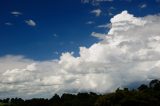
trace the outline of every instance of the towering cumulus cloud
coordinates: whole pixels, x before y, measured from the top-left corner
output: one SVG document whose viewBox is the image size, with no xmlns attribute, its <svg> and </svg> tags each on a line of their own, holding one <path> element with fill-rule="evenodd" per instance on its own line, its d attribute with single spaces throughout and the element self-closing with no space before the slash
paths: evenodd
<svg viewBox="0 0 160 106">
<path fill-rule="evenodd" d="M 136 84 L 140 81 L 148 81 L 152 79 L 158 79 L 160 75 L 160 29 L 159 31 L 160 23 L 160 15 L 151 15 L 143 17 L 135 17 L 126 11 L 123 12 L 115 16 L 111 20 L 111 29 L 101 41 L 92 45 L 92 46 L 88 48 L 84 47 L 80 47 L 79 57 L 75 57 L 70 53 L 63 53 L 59 60 L 46 61 L 40 62 L 24 58 L 23 56 L 6 56 L 0 58 L 0 95 L 4 97 L 10 96 L 31 97 L 49 97 L 55 93 L 72 93 L 84 91 L 91 91 L 104 93 L 105 92 L 110 92 L 114 90 L 119 87 L 125 87 L 131 86 L 136 83 Z"/>
</svg>

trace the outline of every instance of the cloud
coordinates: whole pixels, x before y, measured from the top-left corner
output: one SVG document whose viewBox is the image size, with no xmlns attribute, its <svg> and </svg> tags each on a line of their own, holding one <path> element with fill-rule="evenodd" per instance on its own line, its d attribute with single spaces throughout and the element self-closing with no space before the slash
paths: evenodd
<svg viewBox="0 0 160 106">
<path fill-rule="evenodd" d="M 81 0 L 82 3 L 89 3 L 93 5 L 98 5 L 103 2 L 113 2 L 115 0 Z"/>
<path fill-rule="evenodd" d="M 101 9 L 95 9 L 97 10 L 92 10 L 91 13 L 95 14 L 97 17 L 101 15 L 102 12 Z"/>
<path fill-rule="evenodd" d="M 159 4 L 160 0 L 156 0 L 157 4 L 158 2 Z"/>
<path fill-rule="evenodd" d="M 55 37 L 59 37 L 58 36 L 56 33 L 52 35 Z"/>
<path fill-rule="evenodd" d="M 12 11 L 11 14 L 15 16 L 19 16 L 23 14 L 22 13 L 18 11 Z"/>
<path fill-rule="evenodd" d="M 56 51 L 55 50 L 54 54 L 57 55 L 60 53 Z"/>
<path fill-rule="evenodd" d="M 132 0 L 126 0 L 124 1 L 131 2 L 132 2 Z M 124 0 L 120 0 L 122 1 Z"/>
<path fill-rule="evenodd" d="M 110 29 L 112 27 L 110 23 L 109 24 L 99 25 L 96 27 L 101 28 L 109 28 Z"/>
<path fill-rule="evenodd" d="M 95 33 L 97 32 L 93 32 L 92 31 L 91 36 L 95 37 L 99 39 L 103 39 L 101 40 L 105 39 L 106 35 L 107 34 Z"/>
<path fill-rule="evenodd" d="M 115 15 L 111 12 L 108 12 L 109 17 L 110 16 L 111 16 Z"/>
<path fill-rule="evenodd" d="M 68 42 L 72 45 L 74 44 L 74 41 L 72 41 Z"/>
<path fill-rule="evenodd" d="M 136 17 L 126 11 L 124 11 L 119 14 L 115 15 L 110 21 L 112 26 L 108 33 L 103 34 L 103 38 L 100 42 L 95 43 L 88 48 L 86 47 L 80 47 L 79 56 L 77 57 L 73 56 L 73 53 L 66 52 L 62 54 L 58 60 L 38 61 L 33 60 L 26 58 L 22 56 L 14 56 L 10 55 L 8 56 L 0 57 L 0 89 L 1 97 L 6 97 L 8 96 L 29 98 L 32 97 L 50 97 L 56 93 L 60 94 L 64 93 L 75 93 L 85 91 L 91 91 L 103 93 L 109 92 L 113 91 L 119 87 L 124 87 L 128 86 L 133 83 L 140 82 L 149 81 L 152 79 L 158 79 L 160 75 L 160 32 L 159 28 L 160 22 L 160 15 L 150 15 L 143 17 Z M 94 32 L 93 35 L 99 38 L 102 34 Z"/>
<path fill-rule="evenodd" d="M 11 26 L 14 25 L 10 22 L 6 22 L 5 25 L 7 26 Z"/>
<path fill-rule="evenodd" d="M 116 8 L 112 6 L 108 9 L 111 10 L 115 10 Z"/>
<path fill-rule="evenodd" d="M 147 4 L 143 4 L 139 6 L 141 9 L 148 7 L 147 6 Z"/>
<path fill-rule="evenodd" d="M 30 26 L 35 27 L 36 26 L 36 22 L 30 19 L 31 20 L 26 20 L 25 23 Z"/>
<path fill-rule="evenodd" d="M 93 21 L 88 21 L 86 24 L 90 25 L 96 23 Z"/>
<path fill-rule="evenodd" d="M 115 9 L 116 11 L 116 8 L 112 6 L 106 11 L 108 11 L 108 15 L 111 16 L 115 15 L 113 13 Z"/>
</svg>

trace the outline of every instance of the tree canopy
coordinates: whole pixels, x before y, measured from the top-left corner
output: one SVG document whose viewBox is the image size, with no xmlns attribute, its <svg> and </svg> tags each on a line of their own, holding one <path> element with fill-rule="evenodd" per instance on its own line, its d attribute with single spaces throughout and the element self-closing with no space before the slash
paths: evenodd
<svg viewBox="0 0 160 106">
<path fill-rule="evenodd" d="M 69 94 L 64 94 L 61 96 L 60 96 L 56 94 L 51 98 L 49 99 L 40 98 L 36 98 L 28 100 L 24 100 L 20 98 L 11 98 L 1 99 L 0 102 L 0 106 L 160 106 L 160 81 L 156 79 L 154 80 L 153 80 L 147 85 L 143 84 L 138 87 L 137 89 L 133 89 L 129 90 L 128 88 L 120 89 L 118 88 L 115 92 L 104 94 L 97 94 L 92 92 L 88 93 Z"/>
</svg>

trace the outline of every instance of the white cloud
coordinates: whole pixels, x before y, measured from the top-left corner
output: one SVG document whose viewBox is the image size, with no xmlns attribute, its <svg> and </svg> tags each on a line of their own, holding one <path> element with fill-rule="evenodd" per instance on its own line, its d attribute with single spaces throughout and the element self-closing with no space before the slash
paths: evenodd
<svg viewBox="0 0 160 106">
<path fill-rule="evenodd" d="M 99 25 L 96 27 L 101 28 L 109 28 L 110 29 L 112 27 L 110 23 L 109 24 Z"/>
<path fill-rule="evenodd" d="M 108 9 L 111 10 L 115 10 L 116 8 L 112 6 Z"/>
<path fill-rule="evenodd" d="M 5 25 L 7 26 L 11 26 L 14 25 L 10 22 L 6 22 Z"/>
<path fill-rule="evenodd" d="M 74 41 L 72 41 L 68 42 L 72 45 L 75 44 Z"/>
<path fill-rule="evenodd" d="M 157 4 L 158 2 L 159 4 L 160 0 L 156 0 Z"/>
<path fill-rule="evenodd" d="M 147 4 L 143 4 L 139 6 L 141 9 L 148 7 L 147 6 Z"/>
<path fill-rule="evenodd" d="M 52 35 L 55 37 L 59 37 L 58 36 L 56 33 Z"/>
<path fill-rule="evenodd" d="M 108 15 L 111 16 L 115 15 L 113 13 L 116 9 L 116 8 L 112 6 L 109 8 L 108 8 L 107 12 L 108 10 Z"/>
<path fill-rule="evenodd" d="M 94 5 L 97 5 L 102 2 L 113 2 L 113 0 L 81 0 L 82 3 L 90 3 Z"/>
<path fill-rule="evenodd" d="M 22 13 L 18 11 L 12 11 L 11 14 L 15 16 L 19 16 L 23 14 Z"/>
<path fill-rule="evenodd" d="M 92 10 L 91 13 L 95 14 L 97 17 L 101 15 L 102 12 L 101 9 L 95 9 L 97 10 Z"/>
<path fill-rule="evenodd" d="M 55 50 L 54 54 L 57 55 L 60 53 L 56 51 Z"/>
<path fill-rule="evenodd" d="M 106 38 L 106 34 L 96 33 L 97 32 L 93 32 L 92 31 L 91 36 L 95 37 L 99 39 L 103 39 L 102 40 Z"/>
<path fill-rule="evenodd" d="M 35 21 L 30 19 L 31 20 L 26 20 L 25 23 L 30 26 L 35 27 L 36 26 L 36 22 Z"/>
<path fill-rule="evenodd" d="M 131 2 L 132 2 L 132 0 L 126 0 L 124 1 Z M 124 0 L 120 0 L 122 1 Z"/>
<path fill-rule="evenodd" d="M 109 2 L 113 2 L 115 0 L 81 0 L 81 3 L 87 4 L 91 4 L 93 6 L 98 6 L 102 4 L 102 3 Z"/>
<path fill-rule="evenodd" d="M 45 61 L 36 61 L 26 58 L 22 56 L 6 56 L 0 58 L 0 90 L 1 96 L 6 97 L 12 95 L 12 96 L 27 97 L 49 97 L 56 93 L 72 93 L 84 91 L 92 91 L 99 92 L 103 93 L 112 91 L 119 87 L 125 87 L 139 81 L 147 81 L 159 78 L 160 74 L 159 67 L 160 69 L 160 32 L 159 28 L 160 22 L 160 15 L 151 15 L 143 17 L 135 17 L 131 14 L 124 10 L 123 12 L 115 16 L 111 19 L 111 23 L 112 27 L 108 33 L 103 35 L 103 40 L 90 46 L 89 48 L 81 47 L 79 52 L 80 56 L 76 57 L 73 56 L 73 53 L 62 53 L 59 60 Z M 93 35 L 98 35 L 94 31 Z"/>
<path fill-rule="evenodd" d="M 96 23 L 93 21 L 88 21 L 86 24 L 90 25 Z"/>
<path fill-rule="evenodd" d="M 115 15 L 111 12 L 108 12 L 109 17 L 110 16 L 111 16 Z"/>
</svg>

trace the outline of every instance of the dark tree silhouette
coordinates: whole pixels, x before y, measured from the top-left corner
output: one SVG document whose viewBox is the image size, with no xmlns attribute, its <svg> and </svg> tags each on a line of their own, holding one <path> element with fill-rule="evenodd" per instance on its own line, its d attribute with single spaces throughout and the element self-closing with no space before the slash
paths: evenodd
<svg viewBox="0 0 160 106">
<path fill-rule="evenodd" d="M 24 100 L 20 98 L 11 98 L 1 99 L 0 102 L 0 106 L 160 106 L 160 81 L 158 80 L 153 80 L 147 85 L 143 84 L 141 85 L 136 89 L 129 90 L 128 88 L 120 89 L 118 88 L 115 92 L 101 95 L 99 93 L 99 95 L 95 93 L 92 92 L 88 93 L 79 93 L 75 95 L 76 94 L 64 94 L 60 97 L 59 95 L 55 94 L 52 98 L 48 99 L 40 98 L 36 98 L 28 100 Z"/>
</svg>

